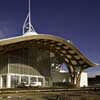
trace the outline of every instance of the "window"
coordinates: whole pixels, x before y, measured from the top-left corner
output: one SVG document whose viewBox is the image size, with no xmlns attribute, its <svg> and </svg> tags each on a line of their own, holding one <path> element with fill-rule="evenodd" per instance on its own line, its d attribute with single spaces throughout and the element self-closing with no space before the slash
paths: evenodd
<svg viewBox="0 0 100 100">
<path fill-rule="evenodd" d="M 31 77 L 30 79 L 30 83 L 36 82 L 36 77 Z"/>
<path fill-rule="evenodd" d="M 38 78 L 38 82 L 43 82 L 43 78 Z"/>
<path fill-rule="evenodd" d="M 11 87 L 16 87 L 18 85 L 19 81 L 19 76 L 11 76 Z"/>
<path fill-rule="evenodd" d="M 21 83 L 28 84 L 28 77 L 26 76 L 22 76 L 21 79 Z"/>
</svg>

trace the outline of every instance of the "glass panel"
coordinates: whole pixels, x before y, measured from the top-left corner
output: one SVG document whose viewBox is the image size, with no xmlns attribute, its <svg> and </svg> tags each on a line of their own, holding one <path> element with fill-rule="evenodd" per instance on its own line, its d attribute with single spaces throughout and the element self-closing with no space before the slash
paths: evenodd
<svg viewBox="0 0 100 100">
<path fill-rule="evenodd" d="M 43 84 L 43 78 L 38 78 L 38 82 L 41 87 Z"/>
<path fill-rule="evenodd" d="M 6 88 L 7 81 L 7 77 L 8 76 L 4 75 L 2 77 L 2 87 L 5 88 Z"/>
<path fill-rule="evenodd" d="M 36 82 L 36 77 L 31 77 L 30 80 L 31 84 L 33 82 Z"/>
<path fill-rule="evenodd" d="M 16 87 L 18 85 L 19 81 L 19 76 L 11 76 L 11 87 Z"/>
<path fill-rule="evenodd" d="M 39 83 L 40 82 L 43 82 L 43 78 L 38 78 Z"/>
<path fill-rule="evenodd" d="M 38 86 L 38 84 L 37 77 L 31 77 L 30 80 L 30 85 L 33 86 Z"/>
<path fill-rule="evenodd" d="M 28 77 L 26 76 L 22 76 L 21 79 L 21 83 L 27 85 L 28 83 Z"/>
<path fill-rule="evenodd" d="M 0 74 L 2 74 L 7 73 L 8 69 L 7 65 L 8 61 L 7 63 L 8 59 L 7 61 L 7 55 L 0 55 Z"/>
</svg>

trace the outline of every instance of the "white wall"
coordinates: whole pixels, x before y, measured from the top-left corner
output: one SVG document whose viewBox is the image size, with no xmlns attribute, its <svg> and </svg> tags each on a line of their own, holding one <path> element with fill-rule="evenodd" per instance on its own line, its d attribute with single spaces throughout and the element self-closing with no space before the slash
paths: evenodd
<svg viewBox="0 0 100 100">
<path fill-rule="evenodd" d="M 88 76 L 87 72 L 82 72 L 81 74 L 80 83 L 80 87 L 85 87 L 83 86 L 87 87 L 88 85 Z"/>
</svg>

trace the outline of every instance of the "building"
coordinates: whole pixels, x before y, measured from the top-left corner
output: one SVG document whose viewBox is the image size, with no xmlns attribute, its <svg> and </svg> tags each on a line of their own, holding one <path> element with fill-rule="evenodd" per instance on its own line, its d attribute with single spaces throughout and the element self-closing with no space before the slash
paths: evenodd
<svg viewBox="0 0 100 100">
<path fill-rule="evenodd" d="M 82 72 L 81 74 L 80 83 L 80 87 L 87 87 L 88 85 L 88 74 L 86 72 Z"/>
<path fill-rule="evenodd" d="M 95 77 L 88 78 L 88 82 L 89 86 L 99 86 L 100 88 L 100 75 L 96 75 Z"/>
<path fill-rule="evenodd" d="M 78 86 L 79 88 L 80 84 L 80 78 L 81 75 L 85 76 L 85 78 L 81 77 L 81 82 L 85 81 L 85 85 L 87 86 L 87 81 L 86 83 L 87 78 L 86 74 L 81 74 L 82 71 L 88 67 L 97 66 L 97 65 L 92 62 L 88 59 L 81 53 L 79 49 L 77 49 L 73 43 L 69 40 L 65 40 L 62 38 L 56 36 L 50 35 L 38 34 L 34 29 L 31 23 L 30 10 L 29 8 L 29 12 L 27 17 L 23 26 L 23 35 L 21 36 L 4 39 L 1 39 L 0 42 L 0 88 L 13 88 L 21 84 L 23 84 L 26 86 L 40 86 L 44 87 L 48 86 L 51 87 L 57 83 L 61 82 L 63 83 L 70 82 L 70 83 Z M 65 73 L 60 73 L 60 71 L 59 70 L 62 64 L 66 64 L 68 69 L 69 74 Z M 84 84 L 82 84 L 80 85 L 84 86 Z"/>
</svg>

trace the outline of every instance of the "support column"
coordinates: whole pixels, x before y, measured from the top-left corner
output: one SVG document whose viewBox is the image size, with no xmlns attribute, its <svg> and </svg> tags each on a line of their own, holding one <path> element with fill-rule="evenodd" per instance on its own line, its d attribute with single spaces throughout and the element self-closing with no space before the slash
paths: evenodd
<svg viewBox="0 0 100 100">
<path fill-rule="evenodd" d="M 73 66 L 69 63 L 65 63 L 68 64 L 68 69 L 71 81 L 71 85 L 75 86 L 76 87 L 80 87 L 80 80 L 81 72 L 82 70 L 80 66 Z"/>
<path fill-rule="evenodd" d="M 21 84 L 21 75 L 19 75 L 19 84 Z"/>
<path fill-rule="evenodd" d="M 45 88 L 45 77 L 43 77 L 43 85 Z"/>
<path fill-rule="evenodd" d="M 71 85 L 75 85 L 74 73 L 74 69 L 72 65 L 69 63 L 68 64 L 68 68 L 67 66 L 69 73 L 70 77 L 70 81 Z M 67 63 L 66 62 L 66 64 L 67 64 Z"/>
<path fill-rule="evenodd" d="M 72 72 L 71 79 L 71 84 L 74 85 L 76 86 L 74 87 L 80 87 L 80 82 L 81 72 L 74 72 L 73 74 Z"/>
<path fill-rule="evenodd" d="M 0 88 L 2 88 L 3 81 L 2 80 L 2 74 L 0 77 Z"/>
<path fill-rule="evenodd" d="M 36 78 L 36 84 L 39 85 L 38 76 Z"/>
<path fill-rule="evenodd" d="M 80 83 L 81 73 L 82 72 L 77 73 L 77 75 L 76 84 L 77 82 L 76 87 L 80 87 Z"/>
<path fill-rule="evenodd" d="M 71 80 L 71 84 L 74 85 L 75 85 L 76 81 L 75 83 L 75 77 L 74 73 L 70 73 L 71 75 L 70 74 Z"/>
<path fill-rule="evenodd" d="M 7 74 L 7 86 L 6 84 L 7 88 L 11 88 L 11 75 Z"/>
<path fill-rule="evenodd" d="M 28 76 L 28 84 L 30 87 L 30 76 Z"/>
</svg>

